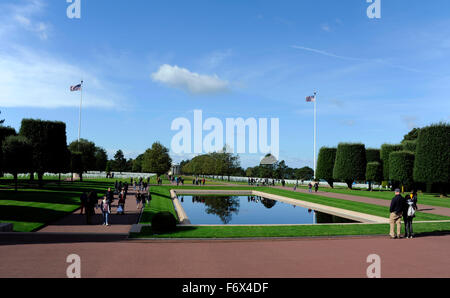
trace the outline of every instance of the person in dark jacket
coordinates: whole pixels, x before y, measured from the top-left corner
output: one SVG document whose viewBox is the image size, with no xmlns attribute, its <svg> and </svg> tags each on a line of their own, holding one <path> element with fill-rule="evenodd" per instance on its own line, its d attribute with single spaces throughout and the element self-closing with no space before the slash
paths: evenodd
<svg viewBox="0 0 450 298">
<path fill-rule="evenodd" d="M 394 239 L 401 238 L 400 234 L 401 232 L 401 227 L 402 223 L 401 221 L 403 214 L 403 213 L 405 206 L 405 199 L 401 196 L 400 191 L 400 189 L 396 189 L 395 192 L 395 196 L 392 200 L 390 208 L 390 235 L 391 239 Z M 395 229 L 395 224 L 397 227 L 397 234 L 395 234 L 394 227 Z"/>
<path fill-rule="evenodd" d="M 92 218 L 95 214 L 95 208 L 98 204 L 98 197 L 96 192 L 95 191 L 91 191 L 88 196 L 88 199 L 86 209 L 86 223 L 89 225 L 93 224 L 92 222 Z"/>
<path fill-rule="evenodd" d="M 80 214 L 82 215 L 83 213 L 83 209 L 85 213 L 87 212 L 87 208 L 88 198 L 87 194 L 84 192 L 83 192 L 80 198 L 80 203 L 81 209 Z"/>
<path fill-rule="evenodd" d="M 417 204 L 417 194 L 415 193 L 411 193 L 410 195 L 406 196 L 405 200 L 405 204 L 403 212 L 403 217 L 405 224 L 405 237 L 411 239 L 413 238 L 413 226 L 412 228 L 413 220 L 416 214 L 410 215 L 409 212 L 410 208 L 413 208 L 414 212 L 418 209 Z"/>
<path fill-rule="evenodd" d="M 110 189 L 112 188 L 108 188 L 108 190 L 106 194 L 107 201 L 110 208 L 111 211 L 112 209 L 112 205 L 114 201 L 114 192 Z"/>
</svg>

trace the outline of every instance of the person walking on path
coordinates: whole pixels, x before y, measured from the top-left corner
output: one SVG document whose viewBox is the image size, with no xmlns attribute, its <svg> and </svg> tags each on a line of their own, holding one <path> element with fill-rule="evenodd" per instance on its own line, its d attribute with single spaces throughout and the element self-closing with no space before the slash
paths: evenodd
<svg viewBox="0 0 450 298">
<path fill-rule="evenodd" d="M 315 192 L 316 194 L 318 192 L 319 188 L 319 182 L 316 182 L 314 186 Z"/>
<path fill-rule="evenodd" d="M 106 194 L 107 201 L 110 207 L 110 210 L 112 210 L 112 205 L 114 201 L 114 192 L 110 189 L 112 188 L 108 188 L 108 190 Z"/>
<path fill-rule="evenodd" d="M 396 189 L 395 192 L 395 197 L 392 199 L 390 209 L 390 216 L 389 220 L 390 224 L 390 235 L 391 239 L 396 239 L 401 238 L 401 234 L 400 236 L 401 230 L 402 222 L 401 222 L 406 203 L 405 202 L 405 198 L 402 197 L 400 193 L 400 189 Z M 397 228 L 397 234 L 395 234 L 395 225 Z"/>
<path fill-rule="evenodd" d="M 105 196 L 102 201 L 100 205 L 101 210 L 103 215 L 103 225 L 109 226 L 109 216 L 111 212 L 110 206 L 108 202 L 107 197 Z"/>
<path fill-rule="evenodd" d="M 308 185 L 308 189 L 309 193 L 312 193 L 312 185 L 311 181 Z"/>
<path fill-rule="evenodd" d="M 417 195 L 414 193 L 412 193 L 405 198 L 406 200 L 403 212 L 403 217 L 405 224 L 405 237 L 411 239 L 414 237 L 413 230 L 413 220 L 415 216 L 415 212 L 416 212 L 418 208 L 417 205 Z"/>
<path fill-rule="evenodd" d="M 125 206 L 126 198 L 125 193 L 123 190 L 119 195 L 118 208 L 117 213 L 120 214 L 124 215 L 125 213 Z"/>
<path fill-rule="evenodd" d="M 93 224 L 92 223 L 92 218 L 95 213 L 95 209 L 98 203 L 98 199 L 97 194 L 95 191 L 91 191 L 88 196 L 88 198 L 86 208 L 86 223 L 89 225 Z"/>
</svg>

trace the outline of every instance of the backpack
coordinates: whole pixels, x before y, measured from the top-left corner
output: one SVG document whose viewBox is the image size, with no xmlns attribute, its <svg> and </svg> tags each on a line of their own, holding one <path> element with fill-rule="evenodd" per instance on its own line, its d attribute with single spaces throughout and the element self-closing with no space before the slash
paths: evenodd
<svg viewBox="0 0 450 298">
<path fill-rule="evenodd" d="M 408 214 L 407 212 L 408 217 L 413 217 L 415 216 L 415 212 L 416 212 L 412 204 L 411 203 L 408 209 Z"/>
</svg>

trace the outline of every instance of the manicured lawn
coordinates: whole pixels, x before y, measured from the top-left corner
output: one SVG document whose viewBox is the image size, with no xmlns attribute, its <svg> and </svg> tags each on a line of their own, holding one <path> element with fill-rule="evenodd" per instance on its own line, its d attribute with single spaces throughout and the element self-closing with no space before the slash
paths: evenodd
<svg viewBox="0 0 450 298">
<path fill-rule="evenodd" d="M 178 218 L 170 196 L 170 193 L 168 189 L 164 187 L 151 187 L 152 200 L 150 204 L 146 206 L 142 215 L 140 223 L 147 224 L 151 223 L 153 216 L 159 212 L 166 211 L 171 212 L 175 217 L 178 221 Z"/>
<path fill-rule="evenodd" d="M 370 204 L 339 199 L 319 196 L 303 193 L 299 193 L 291 191 L 272 188 L 262 188 L 261 192 L 262 191 L 269 193 L 288 197 L 305 201 L 329 206 L 374 215 L 382 217 L 389 217 L 389 207 L 387 207 Z M 416 212 L 416 220 L 420 221 L 443 220 L 449 220 L 450 217 L 420 212 Z"/>
<path fill-rule="evenodd" d="M 54 222 L 73 212 L 78 209 L 80 203 L 79 199 L 82 192 L 87 192 L 95 190 L 102 196 L 108 187 L 114 183 L 92 180 L 81 182 L 60 182 L 46 179 L 45 184 L 42 189 L 37 188 L 37 182 L 31 182 L 27 180 L 20 180 L 19 188 L 19 192 L 14 192 L 12 180 L 1 179 L 0 182 L 0 222 L 14 223 L 14 232 L 30 232 L 35 231 L 50 223 Z"/>
<path fill-rule="evenodd" d="M 374 198 L 386 200 L 390 200 L 394 197 L 394 193 L 390 191 L 372 191 L 372 192 L 365 190 L 353 190 L 337 188 L 336 189 L 326 188 L 322 187 L 320 190 L 325 192 L 329 192 L 345 194 L 359 196 Z M 450 208 L 450 198 L 440 198 L 438 194 L 419 194 L 418 197 L 419 204 L 443 207 Z M 406 196 L 409 193 L 405 193 Z"/>
<path fill-rule="evenodd" d="M 132 238 L 241 238 L 264 237 L 302 237 L 325 236 L 369 235 L 388 235 L 389 231 L 389 225 L 383 224 L 368 225 L 362 224 L 353 224 L 351 225 L 325 225 L 303 226 L 260 226 L 248 227 L 244 226 L 234 227 L 208 227 L 204 226 L 196 227 L 179 227 L 176 232 L 165 234 L 154 234 L 151 227 L 144 227 L 140 234 L 134 233 L 129 236 Z M 450 223 L 431 223 L 421 224 L 414 225 L 416 235 L 428 233 L 450 233 Z"/>
</svg>

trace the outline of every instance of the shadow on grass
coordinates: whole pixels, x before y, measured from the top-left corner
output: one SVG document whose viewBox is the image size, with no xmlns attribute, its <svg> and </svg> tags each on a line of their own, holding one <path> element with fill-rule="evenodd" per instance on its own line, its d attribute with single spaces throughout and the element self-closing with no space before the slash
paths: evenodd
<svg viewBox="0 0 450 298">
<path fill-rule="evenodd" d="M 170 236 L 176 234 L 181 234 L 187 232 L 191 232 L 198 229 L 195 227 L 182 227 L 178 226 L 174 231 L 168 232 L 159 232 L 159 233 L 155 231 L 150 227 L 143 227 L 140 234 L 136 234 L 139 235 L 145 235 L 145 237 L 147 237 L 160 236 L 158 237 L 165 236 L 165 235 Z"/>
<path fill-rule="evenodd" d="M 41 191 L 43 192 L 29 191 L 24 191 L 16 192 L 8 190 L 0 191 L 0 200 L 7 200 L 23 202 L 38 203 L 60 204 L 67 205 L 77 205 L 81 203 L 79 198 L 81 193 L 67 192 L 49 192 Z"/>
<path fill-rule="evenodd" d="M 6 222 L 11 221 L 33 223 L 49 223 L 57 220 L 67 215 L 69 212 L 62 211 L 58 211 L 50 209 L 40 208 L 21 206 L 10 206 L 6 205 L 0 207 L 0 220 Z"/>
</svg>

